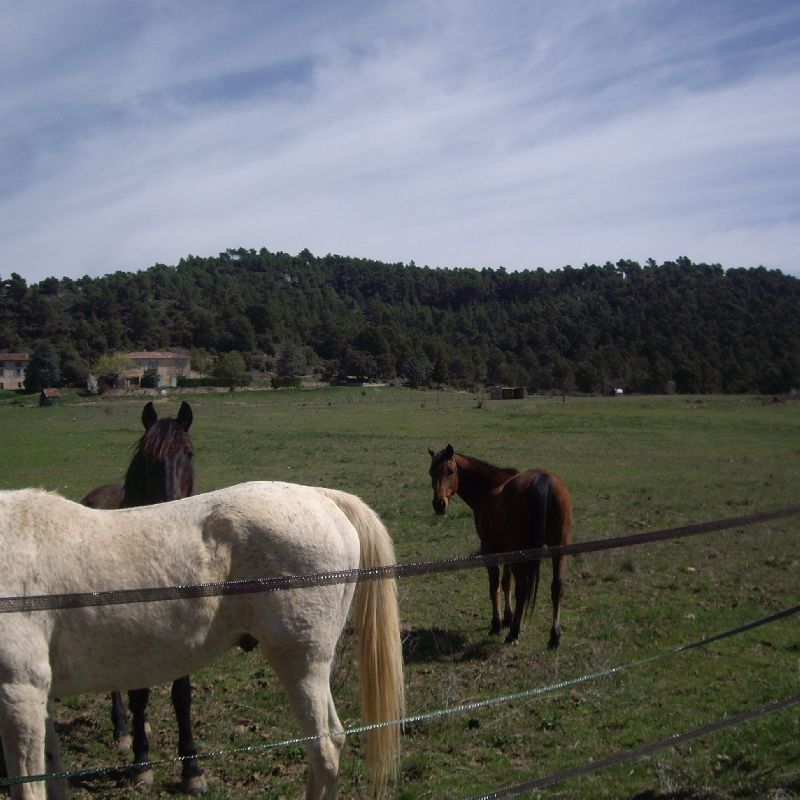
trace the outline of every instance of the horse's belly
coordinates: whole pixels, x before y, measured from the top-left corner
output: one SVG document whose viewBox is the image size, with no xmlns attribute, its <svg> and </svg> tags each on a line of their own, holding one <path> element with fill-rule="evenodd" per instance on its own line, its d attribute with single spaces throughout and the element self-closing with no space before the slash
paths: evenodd
<svg viewBox="0 0 800 800">
<path fill-rule="evenodd" d="M 152 607 L 144 609 L 139 603 L 134 607 L 106 607 L 102 609 L 85 609 L 84 615 L 71 612 L 75 617 L 57 626 L 51 641 L 50 657 L 52 674 L 52 694 L 57 696 L 140 688 L 169 682 L 208 664 L 235 644 L 239 635 L 229 619 L 219 617 L 217 600 L 201 600 L 147 604 Z"/>
</svg>

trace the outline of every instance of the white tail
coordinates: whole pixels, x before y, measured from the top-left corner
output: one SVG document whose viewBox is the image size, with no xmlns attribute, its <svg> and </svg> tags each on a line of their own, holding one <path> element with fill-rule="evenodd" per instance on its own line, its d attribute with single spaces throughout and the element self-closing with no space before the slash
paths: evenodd
<svg viewBox="0 0 800 800">
<path fill-rule="evenodd" d="M 367 725 L 401 719 L 405 712 L 403 667 L 396 579 L 359 581 L 356 589 L 355 602 L 356 623 L 359 636 L 359 668 L 362 722 Z M 360 567 L 365 568 L 395 564 L 393 545 L 384 524 L 372 509 L 355 496 L 331 490 L 325 490 L 358 531 L 361 547 Z M 375 729 L 366 734 L 366 772 L 376 796 L 382 796 L 388 783 L 396 781 L 399 762 L 399 724 Z"/>
</svg>

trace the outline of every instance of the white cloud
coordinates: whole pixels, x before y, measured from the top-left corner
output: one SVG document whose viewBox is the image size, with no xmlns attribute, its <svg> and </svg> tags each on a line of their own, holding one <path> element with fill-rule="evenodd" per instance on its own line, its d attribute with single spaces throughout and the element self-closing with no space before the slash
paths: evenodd
<svg viewBox="0 0 800 800">
<path fill-rule="evenodd" d="M 553 267 L 627 258 L 666 260 L 680 255 L 730 266 L 765 265 L 800 274 L 797 178 L 800 150 L 798 14 L 776 5 L 783 17 L 745 9 L 726 16 L 713 1 L 690 14 L 684 5 L 668 6 L 675 16 L 656 19 L 649 3 L 572 3 L 542 10 L 533 4 L 411 3 L 402 6 L 356 3 L 331 10 L 327 4 L 159 4 L 130 7 L 120 23 L 104 4 L 59 6 L 48 16 L 27 5 L 14 6 L 16 39 L 6 32 L 0 132 L 6 157 L 0 171 L 0 276 L 15 270 L 32 282 L 50 274 L 75 276 L 175 262 L 188 253 L 204 255 L 239 246 L 296 252 L 302 249 L 445 266 Z"/>
</svg>

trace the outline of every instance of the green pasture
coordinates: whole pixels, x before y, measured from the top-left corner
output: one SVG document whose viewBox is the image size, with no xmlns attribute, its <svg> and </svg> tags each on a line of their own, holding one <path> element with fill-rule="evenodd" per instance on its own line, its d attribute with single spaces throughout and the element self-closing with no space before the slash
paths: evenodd
<svg viewBox="0 0 800 800">
<path fill-rule="evenodd" d="M 199 492 L 253 479 L 276 479 L 339 488 L 363 496 L 387 522 L 400 562 L 468 555 L 477 548 L 470 510 L 457 498 L 444 518 L 432 513 L 427 448 L 453 447 L 503 466 L 546 466 L 564 477 L 574 497 L 576 541 L 660 529 L 800 504 L 800 402 L 773 403 L 754 397 L 533 398 L 492 402 L 482 395 L 377 388 L 320 390 L 173 395 L 155 400 L 160 416 L 174 415 L 182 398 L 192 403 Z M 562 619 L 564 638 L 557 655 L 548 650 L 550 564 L 545 564 L 536 610 L 526 618 L 516 648 L 488 635 L 490 611 L 485 569 L 400 580 L 409 715 L 528 690 L 644 659 L 800 603 L 800 517 L 671 542 L 577 556 L 571 560 Z M 796 616 L 689 652 L 544 695 L 411 725 L 403 737 L 401 779 L 394 796 L 406 799 L 471 797 L 669 736 L 800 692 L 800 619 Z M 617 768 L 562 783 L 534 795 L 549 798 L 790 798 L 800 795 L 800 714 L 796 707 Z M 194 676 L 196 736 L 203 752 L 234 751 L 205 762 L 213 799 L 303 797 L 306 759 L 299 745 L 263 751 L 261 745 L 298 735 L 276 680 L 257 652 L 236 651 Z M 0 397 L 0 488 L 40 486 L 76 500 L 98 484 L 121 479 L 139 432 L 143 398 L 104 400 L 69 397 L 62 407 L 47 408 Z M 106 698 L 63 698 L 55 708 L 67 769 L 116 763 Z M 342 637 L 333 692 L 345 727 L 358 723 L 357 676 L 352 635 Z M 155 759 L 174 757 L 176 734 L 167 687 L 158 687 L 150 704 Z M 361 798 L 363 789 L 359 737 L 352 736 L 342 762 L 341 797 Z M 71 797 L 128 797 L 131 792 L 112 775 L 74 781 Z M 171 797 L 178 792 L 179 766 L 160 766 L 149 798 Z"/>
</svg>

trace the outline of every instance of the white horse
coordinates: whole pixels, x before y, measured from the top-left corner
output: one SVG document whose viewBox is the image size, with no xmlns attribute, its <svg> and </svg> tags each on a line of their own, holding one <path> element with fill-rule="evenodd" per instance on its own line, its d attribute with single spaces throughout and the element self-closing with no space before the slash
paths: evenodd
<svg viewBox="0 0 800 800">
<path fill-rule="evenodd" d="M 330 690 L 331 662 L 355 592 L 362 716 L 366 724 L 402 718 L 404 710 L 402 660 L 396 586 L 394 580 L 373 580 L 270 592 L 53 610 L 0 613 L 0 732 L 9 776 L 39 775 L 60 769 L 57 738 L 48 711 L 48 698 L 155 685 L 195 671 L 237 644 L 245 633 L 256 638 L 287 693 L 292 712 L 305 735 L 322 735 L 306 744 L 309 764 L 306 798 L 336 798 L 340 754 L 344 738 Z M 0 574 L 0 596 L 7 597 L 172 586 L 344 570 L 395 563 L 391 539 L 377 515 L 357 497 L 337 491 L 276 482 L 253 482 L 164 504 L 116 511 L 93 510 L 41 490 L 0 491 L 0 539 L 4 564 Z M 391 725 L 367 733 L 366 771 L 376 796 L 396 775 L 400 730 Z M 47 781 L 29 782 L 12 785 L 11 797 L 27 800 L 66 797 L 65 781 Z"/>
</svg>

